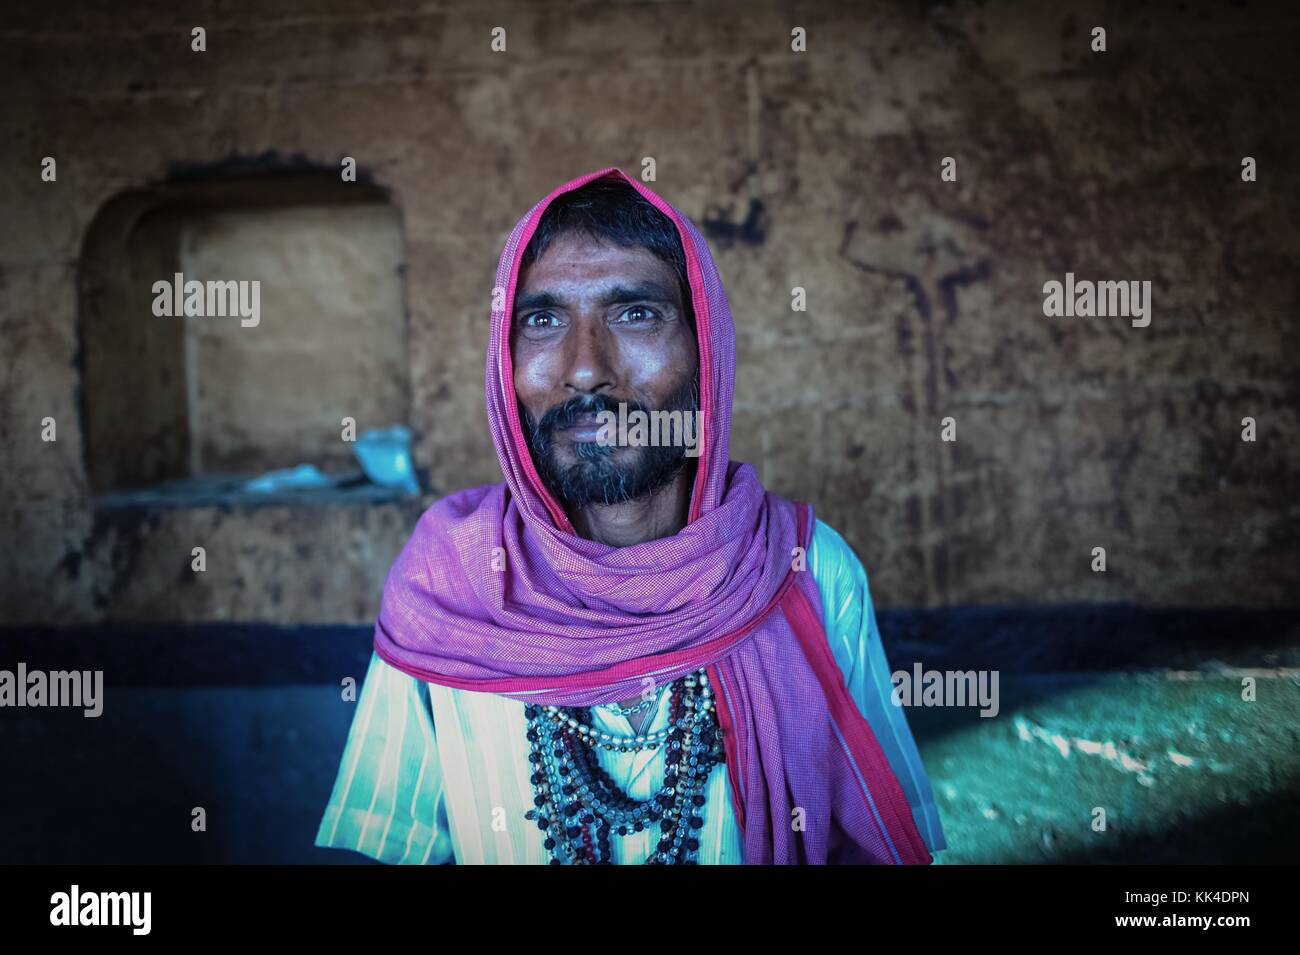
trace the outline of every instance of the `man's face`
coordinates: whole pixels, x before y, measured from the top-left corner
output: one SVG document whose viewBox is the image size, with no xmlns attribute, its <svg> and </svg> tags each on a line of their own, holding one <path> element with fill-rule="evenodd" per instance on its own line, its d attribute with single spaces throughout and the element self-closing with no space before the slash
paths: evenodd
<svg viewBox="0 0 1300 955">
<path fill-rule="evenodd" d="M 524 414 L 524 429 L 539 473 L 554 495 L 572 506 L 620 503 L 642 497 L 668 484 L 685 461 L 685 447 L 598 444 L 599 411 L 617 412 L 620 401 L 627 404 L 627 413 L 698 409 L 698 349 L 673 267 L 643 248 L 624 248 L 577 234 L 560 234 L 520 279 L 511 331 L 514 388 Z"/>
</svg>

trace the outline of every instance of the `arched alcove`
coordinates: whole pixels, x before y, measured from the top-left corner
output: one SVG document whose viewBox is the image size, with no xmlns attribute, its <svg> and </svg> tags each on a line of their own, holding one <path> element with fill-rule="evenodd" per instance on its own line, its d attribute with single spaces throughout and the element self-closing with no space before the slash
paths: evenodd
<svg viewBox="0 0 1300 955">
<path fill-rule="evenodd" d="M 309 462 L 342 483 L 334 488 L 289 493 L 292 498 L 381 497 L 398 493 L 364 482 L 341 422 L 352 417 L 358 432 L 409 422 L 410 397 L 403 281 L 404 253 L 399 215 L 382 190 L 363 182 L 342 182 L 336 172 L 294 171 L 260 175 L 197 177 L 118 195 L 105 204 L 88 231 L 79 270 L 79 325 L 82 413 L 88 479 L 99 503 L 204 503 L 214 500 L 268 499 L 242 490 L 247 478 Z"/>
</svg>

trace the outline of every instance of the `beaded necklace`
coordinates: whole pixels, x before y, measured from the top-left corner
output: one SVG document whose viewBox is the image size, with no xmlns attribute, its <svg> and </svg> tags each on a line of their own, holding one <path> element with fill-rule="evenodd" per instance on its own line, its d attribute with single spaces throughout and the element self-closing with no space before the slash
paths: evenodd
<svg viewBox="0 0 1300 955">
<path fill-rule="evenodd" d="M 625 709 L 616 703 L 608 704 L 599 707 L 607 710 L 614 714 L 622 716 L 628 716 L 650 708 L 658 702 L 659 698 L 659 694 L 647 699 L 641 701 L 632 706 Z"/>
<path fill-rule="evenodd" d="M 699 848 L 698 831 L 703 825 L 704 790 L 713 766 L 726 760 L 707 673 L 701 669 L 670 684 L 669 728 L 650 734 L 619 736 L 595 729 L 588 708 L 525 705 L 534 806 L 523 815 L 545 833 L 544 846 L 551 854 L 551 864 L 611 864 L 610 834 L 625 836 L 658 824 L 661 838 L 645 864 L 695 864 L 694 855 Z M 634 800 L 626 795 L 599 764 L 595 747 L 623 753 L 655 748 L 665 746 L 664 785 L 646 801 Z"/>
</svg>

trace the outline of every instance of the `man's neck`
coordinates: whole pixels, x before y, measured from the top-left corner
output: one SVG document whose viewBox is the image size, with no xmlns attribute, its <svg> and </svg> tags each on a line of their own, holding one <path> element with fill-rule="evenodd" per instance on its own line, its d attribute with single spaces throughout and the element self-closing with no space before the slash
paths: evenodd
<svg viewBox="0 0 1300 955">
<path fill-rule="evenodd" d="M 689 465 L 681 469 L 670 484 L 647 497 L 617 505 L 593 505 L 569 510 L 569 516 L 579 536 L 617 547 L 629 546 L 646 541 L 674 535 L 686 525 L 695 468 Z"/>
</svg>

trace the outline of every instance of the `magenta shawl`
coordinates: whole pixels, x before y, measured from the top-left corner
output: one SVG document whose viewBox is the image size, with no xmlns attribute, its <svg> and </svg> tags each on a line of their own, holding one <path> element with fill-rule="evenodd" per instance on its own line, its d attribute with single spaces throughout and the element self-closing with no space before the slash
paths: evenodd
<svg viewBox="0 0 1300 955">
<path fill-rule="evenodd" d="M 543 704 L 586 706 L 637 697 L 647 675 L 658 685 L 707 666 L 725 742 L 727 770 L 747 863 L 931 862 L 905 797 L 870 727 L 849 695 L 822 628 L 820 595 L 813 577 L 793 555 L 810 544 L 812 511 L 764 490 L 752 466 L 728 460 L 735 366 L 735 335 L 727 300 L 707 244 L 689 220 L 638 180 L 610 167 L 571 180 L 536 204 L 511 232 L 499 262 L 495 305 L 487 353 L 486 386 L 489 427 L 506 482 L 463 490 L 429 507 L 387 575 L 374 648 L 392 666 L 425 681 Z M 548 204 L 558 196 L 602 176 L 622 177 L 676 224 L 685 252 L 699 343 L 702 445 L 687 526 L 674 536 L 618 548 L 576 536 L 565 512 L 540 481 L 525 442 L 513 382 L 509 334 L 520 259 Z"/>
</svg>

